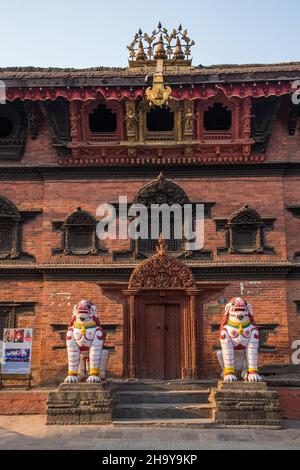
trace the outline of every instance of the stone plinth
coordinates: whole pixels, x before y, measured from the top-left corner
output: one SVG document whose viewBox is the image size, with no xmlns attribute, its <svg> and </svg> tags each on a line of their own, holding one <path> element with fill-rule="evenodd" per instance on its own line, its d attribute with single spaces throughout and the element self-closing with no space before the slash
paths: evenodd
<svg viewBox="0 0 300 470">
<path fill-rule="evenodd" d="M 111 424 L 112 420 L 113 400 L 111 397 L 110 392 L 105 390 L 102 384 L 63 384 L 55 391 L 50 392 L 48 396 L 47 407 L 47 425 L 102 425 Z"/>
<path fill-rule="evenodd" d="M 266 383 L 254 383 L 242 382 L 232 383 L 218 382 L 218 389 L 213 389 L 211 393 L 210 400 L 213 406 L 213 416 L 215 424 L 242 426 L 281 426 L 281 412 L 277 391 L 269 391 Z"/>
</svg>

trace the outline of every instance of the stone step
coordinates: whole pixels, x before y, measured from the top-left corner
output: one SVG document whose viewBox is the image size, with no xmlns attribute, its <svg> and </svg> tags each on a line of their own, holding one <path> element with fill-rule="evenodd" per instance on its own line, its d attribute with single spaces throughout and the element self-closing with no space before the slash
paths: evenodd
<svg viewBox="0 0 300 470">
<path fill-rule="evenodd" d="M 115 420 L 123 419 L 130 420 L 141 420 L 178 419 L 211 419 L 212 412 L 210 404 L 196 404 L 198 405 L 184 404 L 179 405 L 173 404 L 148 404 L 132 405 L 126 404 L 124 405 L 119 405 L 115 408 L 113 416 Z"/>
<path fill-rule="evenodd" d="M 184 403 L 189 404 L 207 404 L 210 392 L 210 389 L 205 389 L 201 390 L 191 390 L 175 391 L 171 390 L 165 391 L 150 391 L 146 390 L 136 391 L 123 391 L 116 394 L 116 398 L 119 402 L 119 404 L 137 404 L 135 405 L 144 404 L 180 404 Z"/>
<path fill-rule="evenodd" d="M 193 391 L 202 390 L 206 390 L 217 386 L 217 381 L 213 380 L 200 380 L 196 381 L 111 381 L 107 383 L 107 386 L 120 392 L 125 391 L 158 391 L 171 390 L 176 391 L 195 390 Z"/>
<path fill-rule="evenodd" d="M 116 427 L 146 427 L 165 428 L 163 427 L 172 428 L 188 428 L 207 429 L 212 427 L 214 423 L 212 419 L 206 419 L 201 419 L 144 419 L 140 420 L 130 419 L 118 419 L 113 421 L 113 425 Z"/>
</svg>

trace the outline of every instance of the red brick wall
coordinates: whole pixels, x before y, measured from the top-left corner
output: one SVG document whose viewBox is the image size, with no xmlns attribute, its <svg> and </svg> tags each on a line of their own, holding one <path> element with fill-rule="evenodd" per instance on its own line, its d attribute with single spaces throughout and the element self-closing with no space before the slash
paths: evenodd
<svg viewBox="0 0 300 470">
<path fill-rule="evenodd" d="M 214 262 L 243 264 L 247 261 L 258 262 L 273 262 L 281 260 L 292 260 L 295 252 L 300 250 L 300 220 L 293 217 L 286 209 L 286 205 L 300 204 L 300 178 L 275 176 L 265 177 L 225 177 L 188 179 L 180 177 L 180 169 L 174 181 L 184 190 L 193 202 L 215 202 L 211 219 L 205 222 L 205 249 L 212 250 Z M 49 383 L 62 380 L 67 370 L 66 350 L 52 348 L 63 346 L 63 341 L 58 332 L 53 331 L 51 324 L 68 323 L 73 306 L 80 298 L 88 297 L 99 305 L 101 321 L 117 324 L 117 334 L 110 338 L 116 350 L 110 357 L 109 372 L 112 376 L 122 376 L 123 366 L 123 306 L 102 295 L 96 279 L 92 281 L 55 281 L 47 279 L 38 281 L 22 280 L 18 281 L 0 280 L 0 302 L 37 302 L 35 317 L 23 317 L 19 319 L 20 326 L 30 326 L 34 327 L 33 372 L 35 382 Z M 1 181 L 0 194 L 8 198 L 21 210 L 34 210 L 43 209 L 43 214 L 25 223 L 23 231 L 23 250 L 35 256 L 39 264 L 50 260 L 55 263 L 78 263 L 79 258 L 52 256 L 52 249 L 60 246 L 62 234 L 53 232 L 52 225 L 53 220 L 64 220 L 68 214 L 79 206 L 95 214 L 97 206 L 101 203 L 118 202 L 118 195 L 127 195 L 130 203 L 144 185 L 150 182 L 151 178 L 112 179 L 88 178 L 56 179 L 54 175 L 43 182 L 38 179 L 9 179 Z M 252 281 L 250 277 L 244 283 L 244 294 L 253 304 L 257 323 L 280 323 L 276 333 L 270 335 L 269 344 L 277 347 L 277 353 L 261 354 L 261 363 L 290 363 L 292 341 L 300 338 L 300 323 L 295 311 L 294 300 L 300 300 L 300 281 L 270 280 L 264 279 Z M 217 256 L 217 249 L 225 245 L 225 234 L 216 232 L 215 219 L 227 219 L 235 210 L 246 204 L 257 209 L 263 218 L 276 218 L 274 231 L 265 233 L 267 245 L 275 247 L 275 255 Z M 209 314 L 209 305 L 216 305 L 219 296 L 232 297 L 241 293 L 240 279 L 228 281 L 228 287 L 209 300 L 203 300 L 203 332 L 201 338 L 203 354 L 201 368 L 204 375 L 219 375 L 219 368 L 213 348 L 218 342 L 218 333 L 211 333 L 211 324 L 221 322 L 222 308 Z M 288 136 L 284 111 L 275 123 L 267 155 L 267 160 L 297 160 L 300 156 L 299 133 L 292 137 Z M 26 153 L 21 164 L 55 163 L 58 157 L 52 146 L 50 130 L 42 118 L 42 124 L 37 141 L 28 139 Z M 112 251 L 129 249 L 129 241 L 114 241 L 107 243 L 111 254 L 107 257 L 86 257 L 79 259 L 86 263 L 106 263 L 112 261 Z"/>
</svg>

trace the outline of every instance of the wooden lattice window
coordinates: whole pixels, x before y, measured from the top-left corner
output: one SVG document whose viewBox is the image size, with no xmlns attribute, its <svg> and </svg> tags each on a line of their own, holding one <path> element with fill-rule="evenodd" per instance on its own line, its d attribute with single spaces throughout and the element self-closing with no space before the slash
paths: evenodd
<svg viewBox="0 0 300 470">
<path fill-rule="evenodd" d="M 96 227 L 97 223 L 95 218 L 89 213 L 79 208 L 77 210 L 68 215 L 63 226 L 64 236 L 64 254 L 82 255 L 93 254 L 97 254 L 98 248 L 96 233 Z"/>
<path fill-rule="evenodd" d="M 13 203 L 4 197 L 0 197 L 0 259 L 16 259 L 19 255 L 19 227 L 21 219 L 19 211 Z"/>
<path fill-rule="evenodd" d="M 234 213 L 229 219 L 226 228 L 228 230 L 229 240 L 229 253 L 259 253 L 263 251 L 263 221 L 258 212 L 248 206 L 245 206 Z"/>
<path fill-rule="evenodd" d="M 134 204 L 141 204 L 147 207 L 149 212 L 148 217 L 148 232 L 149 238 L 145 240 L 138 240 L 135 247 L 135 251 L 141 253 L 155 253 L 158 240 L 151 238 L 151 206 L 166 204 L 169 206 L 178 205 L 182 207 L 186 204 L 190 204 L 189 199 L 183 190 L 171 181 L 165 180 L 164 176 L 161 174 L 159 178 L 145 187 L 139 192 L 134 201 Z M 180 239 L 175 238 L 175 224 L 174 215 L 171 211 L 170 218 L 170 239 L 166 240 L 167 242 L 169 252 L 184 252 L 186 242 L 184 238 L 183 228 L 182 231 L 182 238 Z M 159 230 L 157 230 L 157 235 L 163 232 L 163 226 L 162 215 L 160 215 L 159 226 Z"/>
</svg>

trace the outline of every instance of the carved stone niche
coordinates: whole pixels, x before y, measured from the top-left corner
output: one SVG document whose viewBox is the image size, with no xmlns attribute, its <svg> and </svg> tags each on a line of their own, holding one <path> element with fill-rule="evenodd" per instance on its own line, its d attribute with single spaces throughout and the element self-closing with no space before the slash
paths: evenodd
<svg viewBox="0 0 300 470">
<path fill-rule="evenodd" d="M 17 100 L 14 102 L 8 102 L 0 106 L 0 160 L 19 161 L 24 154 L 27 134 L 27 120 L 24 105 L 21 101 Z"/>
<path fill-rule="evenodd" d="M 83 210 L 79 207 L 78 209 L 68 215 L 64 223 L 60 223 L 58 222 L 54 223 L 54 229 L 62 231 L 62 247 L 53 250 L 53 254 L 74 255 L 98 255 L 99 252 L 106 253 L 108 252 L 105 250 L 99 250 L 98 241 L 96 230 L 97 222 L 93 215 Z"/>
</svg>

